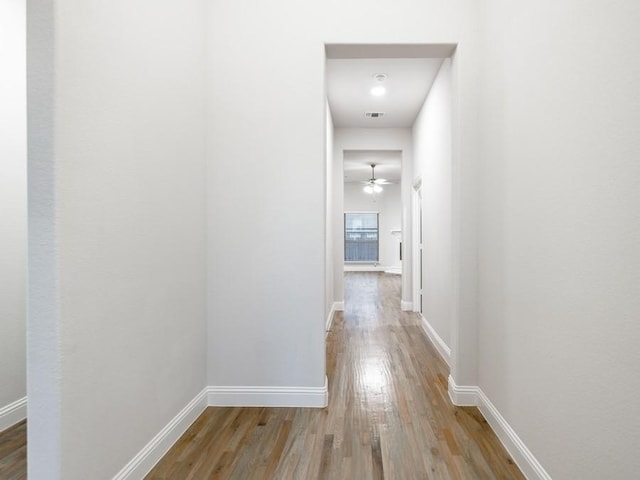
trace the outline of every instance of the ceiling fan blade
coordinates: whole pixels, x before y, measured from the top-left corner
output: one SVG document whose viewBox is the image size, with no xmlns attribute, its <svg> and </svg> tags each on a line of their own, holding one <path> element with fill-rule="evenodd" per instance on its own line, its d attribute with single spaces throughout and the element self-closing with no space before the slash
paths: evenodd
<svg viewBox="0 0 640 480">
<path fill-rule="evenodd" d="M 377 184 L 381 184 L 388 183 L 386 179 L 378 178 L 374 179 L 373 178 L 373 182 Z"/>
</svg>

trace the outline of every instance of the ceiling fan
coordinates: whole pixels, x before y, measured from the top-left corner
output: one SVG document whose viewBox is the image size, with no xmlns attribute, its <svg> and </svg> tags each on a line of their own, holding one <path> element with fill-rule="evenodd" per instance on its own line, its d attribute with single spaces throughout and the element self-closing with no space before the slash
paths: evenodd
<svg viewBox="0 0 640 480">
<path fill-rule="evenodd" d="M 375 168 L 376 164 L 370 164 L 372 172 L 371 177 L 368 181 L 360 182 L 366 185 L 363 190 L 367 193 L 371 194 L 378 193 L 382 192 L 383 188 L 379 185 L 384 185 L 392 183 L 384 179 L 378 178 L 378 180 L 375 176 Z"/>
</svg>

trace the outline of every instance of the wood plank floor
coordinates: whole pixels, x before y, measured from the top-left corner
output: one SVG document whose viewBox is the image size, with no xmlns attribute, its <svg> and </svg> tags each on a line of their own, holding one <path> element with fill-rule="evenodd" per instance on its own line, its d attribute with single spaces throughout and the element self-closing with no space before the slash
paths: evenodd
<svg viewBox="0 0 640 480">
<path fill-rule="evenodd" d="M 19 423 L 0 433 L 0 479 L 5 480 L 22 480 L 26 479 L 26 420 Z"/>
<path fill-rule="evenodd" d="M 150 473 L 146 479 L 342 479 L 357 480 L 380 479 L 485 479 L 520 480 L 524 478 L 476 408 L 452 407 L 447 395 L 448 368 L 424 336 L 417 315 L 400 311 L 400 277 L 381 273 L 348 273 L 345 278 L 345 312 L 337 314 L 327 340 L 327 369 L 329 381 L 329 407 L 324 409 L 280 408 L 208 408 Z"/>
</svg>

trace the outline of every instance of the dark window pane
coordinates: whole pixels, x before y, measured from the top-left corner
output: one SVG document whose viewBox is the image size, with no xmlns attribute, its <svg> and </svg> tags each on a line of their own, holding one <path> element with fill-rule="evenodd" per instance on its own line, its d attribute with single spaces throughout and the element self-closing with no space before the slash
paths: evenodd
<svg viewBox="0 0 640 480">
<path fill-rule="evenodd" d="M 378 213 L 351 213 L 345 213 L 345 261 L 349 261 L 378 262 Z"/>
</svg>

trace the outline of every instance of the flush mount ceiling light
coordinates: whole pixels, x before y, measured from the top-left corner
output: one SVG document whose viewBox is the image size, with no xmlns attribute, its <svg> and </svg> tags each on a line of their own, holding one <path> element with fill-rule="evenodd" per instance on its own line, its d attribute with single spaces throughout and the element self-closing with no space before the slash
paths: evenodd
<svg viewBox="0 0 640 480">
<path fill-rule="evenodd" d="M 384 86 L 378 85 L 379 86 L 374 86 L 370 91 L 371 95 L 376 96 L 381 96 L 385 94 L 386 92 L 386 90 Z"/>
<path fill-rule="evenodd" d="M 383 96 L 386 92 L 386 88 L 382 84 L 387 78 L 386 74 L 379 73 L 373 75 L 374 80 L 378 83 L 373 87 L 371 88 L 370 92 L 372 96 Z"/>
</svg>

